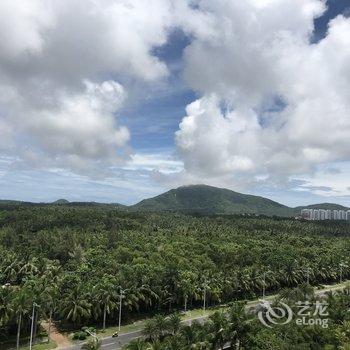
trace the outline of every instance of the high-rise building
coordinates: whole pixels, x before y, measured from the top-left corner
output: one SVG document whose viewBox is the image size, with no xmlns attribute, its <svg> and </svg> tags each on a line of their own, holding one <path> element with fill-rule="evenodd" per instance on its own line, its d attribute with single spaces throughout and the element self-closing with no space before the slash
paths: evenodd
<svg viewBox="0 0 350 350">
<path fill-rule="evenodd" d="M 333 220 L 339 220 L 340 219 L 339 216 L 339 211 L 337 210 L 333 210 Z"/>
<path fill-rule="evenodd" d="M 339 210 L 339 219 L 342 220 L 346 220 L 346 214 L 345 210 Z"/>
<path fill-rule="evenodd" d="M 350 222 L 350 210 L 345 211 L 345 210 L 315 209 L 306 209 L 306 208 L 301 210 L 301 218 L 305 219 L 306 220 L 349 220 Z"/>
<path fill-rule="evenodd" d="M 325 220 L 326 218 L 326 210 L 320 209 L 319 210 L 319 220 Z"/>
<path fill-rule="evenodd" d="M 347 218 L 346 219 L 350 221 L 350 210 L 349 210 L 345 213 L 347 214 Z"/>
</svg>

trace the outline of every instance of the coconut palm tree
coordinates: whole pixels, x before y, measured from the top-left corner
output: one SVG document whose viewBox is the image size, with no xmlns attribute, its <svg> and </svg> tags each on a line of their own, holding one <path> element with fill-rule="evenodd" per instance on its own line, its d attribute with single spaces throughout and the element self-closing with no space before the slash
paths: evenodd
<svg viewBox="0 0 350 350">
<path fill-rule="evenodd" d="M 237 350 L 240 348 L 240 344 L 245 341 L 245 338 L 248 333 L 250 329 L 249 321 L 249 317 L 246 312 L 245 307 L 245 303 L 241 302 L 237 302 L 230 307 L 228 311 L 228 322 L 229 326 L 227 330 L 227 334 L 232 348 L 236 347 Z"/>
<path fill-rule="evenodd" d="M 194 328 L 195 327 L 193 327 L 189 325 L 186 325 L 180 328 L 182 329 L 180 330 L 181 334 L 184 338 L 187 344 L 190 345 L 196 342 L 196 340 L 197 334 Z"/>
<path fill-rule="evenodd" d="M 88 300 L 88 295 L 84 292 L 82 283 L 72 287 L 72 288 L 62 301 L 61 312 L 65 319 L 76 323 L 80 324 L 82 320 L 87 318 L 91 316 L 91 305 Z"/>
<path fill-rule="evenodd" d="M 172 313 L 167 319 L 167 329 L 170 333 L 174 335 L 178 333 L 181 327 L 181 317 L 179 313 Z"/>
<path fill-rule="evenodd" d="M 158 340 L 157 341 L 150 343 L 148 343 L 147 350 L 163 350 L 164 348 L 163 343 Z"/>
<path fill-rule="evenodd" d="M 219 345 L 219 349 L 223 349 L 224 346 L 227 340 L 226 335 L 227 337 L 227 331 L 229 326 L 227 317 L 226 316 L 223 312 L 216 312 L 210 316 L 209 319 L 209 331 L 211 335 L 211 338 L 213 346 L 215 349 Z"/>
<path fill-rule="evenodd" d="M 84 350 L 100 350 L 102 345 L 102 342 L 96 337 L 94 337 L 91 339 L 86 343 L 81 346 L 81 349 Z"/>
<path fill-rule="evenodd" d="M 153 319 L 156 328 L 158 333 L 158 336 L 162 338 L 165 334 L 167 330 L 168 325 L 167 320 L 163 315 L 156 315 Z"/>
<path fill-rule="evenodd" d="M 103 332 L 106 327 L 106 318 L 116 306 L 116 302 L 117 294 L 115 285 L 116 284 L 112 276 L 105 275 L 93 288 L 92 293 L 92 299 L 96 301 L 93 305 L 93 310 L 94 314 L 98 317 L 102 312 L 103 318 Z M 102 306 L 103 310 L 100 310 Z"/>
<path fill-rule="evenodd" d="M 143 335 L 152 342 L 153 342 L 159 339 L 159 333 L 157 327 L 157 326 L 154 321 L 154 319 L 150 319 L 146 321 L 145 324 L 143 331 Z"/>
<path fill-rule="evenodd" d="M 149 350 L 151 345 L 143 339 L 142 338 L 138 338 L 130 342 L 130 343 L 123 347 L 123 350 Z"/>
<path fill-rule="evenodd" d="M 24 287 L 18 288 L 20 287 L 17 287 L 14 292 L 13 305 L 13 310 L 17 317 L 17 328 L 16 345 L 16 349 L 18 350 L 19 349 L 20 341 L 20 336 L 23 316 L 27 314 L 29 311 L 31 307 L 31 303 L 28 301 L 32 299 L 32 297 L 28 289 Z"/>
<path fill-rule="evenodd" d="M 164 348 L 167 350 L 175 350 L 184 349 L 186 348 L 186 344 L 184 343 L 184 339 L 179 335 L 173 335 L 168 338 L 167 337 L 165 341 Z"/>
</svg>

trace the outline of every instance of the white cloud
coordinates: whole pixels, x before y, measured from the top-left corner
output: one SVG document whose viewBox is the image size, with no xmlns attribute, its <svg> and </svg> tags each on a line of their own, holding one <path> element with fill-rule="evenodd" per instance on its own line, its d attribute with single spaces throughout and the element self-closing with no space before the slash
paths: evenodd
<svg viewBox="0 0 350 350">
<path fill-rule="evenodd" d="M 5 101 L 8 107 L 7 118 L 2 122 L 6 127 L 1 128 L 1 136 L 10 130 L 9 125 L 15 126 L 15 134 L 17 142 L 9 140 L 3 147 L 11 150 L 10 146 L 12 141 L 12 152 L 18 155 L 23 167 L 26 163 L 29 167 L 66 167 L 81 172 L 86 171 L 97 162 L 99 166 L 117 164 L 128 156 L 127 143 L 129 139 L 129 132 L 127 128 L 118 126 L 116 120 L 115 115 L 124 101 L 126 94 L 122 86 L 114 81 L 106 81 L 100 84 L 85 81 L 85 90 L 80 93 L 70 94 L 63 92 L 56 97 L 56 105 L 47 108 L 30 105 L 26 100 L 15 101 L 11 100 Z M 2 137 L 2 144 L 7 139 Z"/>
<path fill-rule="evenodd" d="M 111 81 L 106 81 L 101 84 L 94 84 L 90 82 L 86 82 L 86 90 L 81 94 L 71 96 L 63 94 L 58 101 L 58 108 L 55 110 L 45 110 L 33 111 L 26 122 L 26 129 L 30 131 L 31 135 L 35 137 L 40 146 L 48 152 L 54 155 L 63 153 L 65 154 L 80 155 L 84 157 L 96 159 L 110 156 L 113 157 L 113 149 L 124 146 L 129 138 L 129 133 L 127 129 L 123 127 L 116 127 L 113 113 L 119 109 L 125 97 L 125 93 L 123 87 L 118 83 Z"/>
<path fill-rule="evenodd" d="M 190 46 L 186 49 L 185 56 L 186 65 L 185 76 L 191 86 L 197 90 L 206 94 L 215 93 L 220 96 L 241 103 L 257 104 L 266 96 L 275 93 L 279 82 L 281 72 L 275 67 L 276 51 L 279 56 L 289 38 L 305 43 L 313 29 L 313 19 L 324 11 L 324 6 L 322 2 L 317 0 L 281 0 L 269 1 L 251 0 L 237 1 L 223 0 L 217 1 L 203 0 L 198 3 L 199 13 L 206 13 L 205 22 L 208 29 L 203 32 L 201 22 L 195 28 L 192 24 L 190 29 L 195 37 Z"/>
<path fill-rule="evenodd" d="M 168 174 L 177 173 L 183 170 L 183 162 L 175 159 L 171 153 L 167 152 L 162 152 L 158 153 L 138 153 L 131 155 L 131 159 L 126 166 L 122 168 L 126 170 L 139 171 L 158 172 L 162 174 Z"/>
<path fill-rule="evenodd" d="M 343 162 L 331 164 L 339 170 L 336 172 L 332 172 L 331 177 L 327 168 L 323 170 L 320 166 L 315 173 L 311 175 L 303 177 L 303 184 L 297 189 L 299 190 L 310 191 L 311 193 L 325 197 L 335 198 L 340 196 L 341 197 L 347 196 L 349 199 L 350 195 L 349 178 L 350 166 L 350 162 Z"/>
<path fill-rule="evenodd" d="M 42 31 L 49 28 L 53 20 L 53 14 L 48 4 L 50 2 L 45 2 L 38 0 L 23 1 L 13 0 L 2 0 L 0 4 L 0 54 L 1 60 L 8 60 L 17 59 L 18 55 L 26 53 L 37 54 L 42 50 L 44 42 Z"/>
<path fill-rule="evenodd" d="M 52 167 L 58 166 L 86 172 L 90 166 L 98 168 L 119 163 L 125 156 L 125 148 L 129 139 L 129 130 L 117 124 L 116 117 L 127 95 L 128 84 L 152 83 L 166 76 L 168 72 L 166 65 L 152 54 L 152 50 L 166 42 L 169 30 L 174 25 L 171 0 L 151 0 L 146 2 L 135 0 L 72 0 L 68 1 L 56 0 L 5 0 L 0 2 L 0 147 L 13 155 L 19 155 L 23 162 L 37 166 Z"/>
<path fill-rule="evenodd" d="M 0 4 L 0 150 L 15 157 L 17 165 L 49 169 L 64 168 L 80 173 L 90 173 L 94 176 L 109 176 L 112 166 L 122 166 L 125 170 L 150 172 L 164 182 L 166 174 L 172 182 L 204 182 L 216 185 L 240 188 L 259 183 L 279 184 L 293 177 L 312 173 L 321 164 L 350 160 L 349 137 L 350 133 L 350 19 L 339 16 L 330 23 L 327 37 L 317 43 L 310 43 L 314 20 L 325 11 L 325 1 L 317 0 L 151 0 L 147 1 L 131 0 L 2 0 Z M 154 49 L 165 44 L 169 33 L 176 26 L 188 33 L 191 42 L 184 52 L 184 79 L 201 96 L 188 106 L 175 138 L 180 160 L 156 152 L 132 154 L 128 145 L 130 136 L 119 116 L 132 88 L 137 85 L 139 92 L 147 84 L 153 87 L 169 74 L 166 64 L 154 55 Z"/>
<path fill-rule="evenodd" d="M 164 63 L 151 54 L 152 49 L 165 43 L 167 38 L 168 28 L 172 26 L 170 1 L 154 0 L 143 2 L 132 0 L 102 0 L 98 1 L 90 0 L 72 0 L 68 1 L 50 0 L 44 2 L 37 0 L 30 0 L 26 2 L 19 0 L 3 0 L 0 5 L 0 32 L 2 36 L 0 55 L 0 71 L 4 71 L 9 79 L 17 80 L 21 74 L 21 79 L 38 79 L 75 84 L 79 85 L 83 79 L 94 79 L 102 75 L 124 73 L 128 76 L 149 80 L 161 77 L 168 72 Z"/>
<path fill-rule="evenodd" d="M 309 174 L 316 170 L 319 164 L 325 164 L 329 162 L 350 160 L 350 150 L 347 143 L 350 138 L 350 41 L 350 19 L 340 16 L 330 22 L 328 35 L 318 43 L 309 43 L 313 28 L 313 20 L 325 10 L 324 2 L 315 0 L 283 0 L 259 1 L 250 0 L 235 2 L 225 0 L 215 1 L 203 0 L 198 2 L 198 11 L 204 12 L 212 25 L 204 34 L 200 26 L 198 31 L 191 29 L 194 39 L 185 52 L 185 76 L 190 85 L 202 94 L 201 98 L 189 105 L 176 137 L 178 149 L 184 160 L 186 173 L 200 181 L 204 178 L 210 179 L 231 178 L 231 183 L 247 186 L 254 184 L 259 177 L 272 184 L 280 183 L 295 175 Z"/>
<path fill-rule="evenodd" d="M 255 166 L 247 154 L 252 145 L 251 142 L 255 137 L 256 129 L 259 128 L 256 116 L 252 110 L 250 114 L 246 111 L 243 119 L 239 111 L 230 112 L 223 114 L 218 104 L 218 99 L 213 96 L 209 98 L 203 98 L 194 102 L 187 107 L 187 115 L 182 122 L 176 138 L 179 149 L 185 163 L 185 168 L 192 173 L 199 175 L 203 173 L 209 176 L 216 176 L 236 172 L 245 172 L 254 170 Z M 245 138 L 241 136 L 238 141 L 235 135 L 245 134 Z"/>
</svg>

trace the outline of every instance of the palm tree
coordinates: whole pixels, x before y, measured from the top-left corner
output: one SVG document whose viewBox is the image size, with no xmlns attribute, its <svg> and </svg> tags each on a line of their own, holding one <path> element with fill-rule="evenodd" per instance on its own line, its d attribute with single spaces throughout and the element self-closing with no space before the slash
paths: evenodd
<svg viewBox="0 0 350 350">
<path fill-rule="evenodd" d="M 97 350 L 101 349 L 102 344 L 100 340 L 96 337 L 94 337 L 91 339 L 86 343 L 81 346 L 81 349 L 84 350 Z"/>
<path fill-rule="evenodd" d="M 79 285 L 74 286 L 70 292 L 65 297 L 62 302 L 61 312 L 64 317 L 68 320 L 72 321 L 74 323 L 78 323 L 80 324 L 83 319 L 90 317 L 91 313 L 91 304 L 88 302 L 86 293 L 83 290 L 82 284 L 77 284 Z"/>
<path fill-rule="evenodd" d="M 101 314 L 101 306 L 103 306 L 103 312 L 102 310 L 103 318 L 103 332 L 106 327 L 106 320 L 107 314 L 110 314 L 112 310 L 116 307 L 115 299 L 117 298 L 116 293 L 115 283 L 113 281 L 111 276 L 104 276 L 99 282 L 98 284 L 94 286 L 92 291 L 93 299 L 97 301 L 94 304 L 93 310 L 95 315 L 98 316 Z"/>
<path fill-rule="evenodd" d="M 229 324 L 228 331 L 228 336 L 230 339 L 232 349 L 235 345 L 237 350 L 240 348 L 240 344 L 244 341 L 246 336 L 248 333 L 250 328 L 249 325 L 249 318 L 246 312 L 245 307 L 245 303 L 241 302 L 238 302 L 233 304 L 230 308 L 228 312 L 228 320 Z"/>
<path fill-rule="evenodd" d="M 211 344 L 210 343 L 208 339 L 209 330 L 207 324 L 202 324 L 198 321 L 196 320 L 192 322 L 191 326 L 186 326 L 183 328 L 181 333 L 186 340 L 187 345 L 191 346 L 191 348 L 196 345 L 195 349 L 201 349 L 200 345 L 201 346 L 203 346 L 203 349 L 206 349 L 207 344 Z M 190 329 L 186 328 L 189 327 Z"/>
<path fill-rule="evenodd" d="M 283 272 L 283 276 L 285 284 L 290 287 L 293 286 L 297 285 L 299 282 L 303 280 L 303 275 L 304 275 L 303 271 L 299 269 L 295 262 L 293 263 L 288 264 Z"/>
<path fill-rule="evenodd" d="M 162 315 L 156 315 L 153 319 L 154 323 L 157 330 L 158 334 L 159 337 L 163 337 L 166 331 L 168 326 L 167 319 Z"/>
<path fill-rule="evenodd" d="M 195 331 L 194 327 L 193 327 L 189 325 L 184 325 L 186 326 L 181 327 L 181 333 L 184 338 L 185 339 L 187 344 L 190 345 L 196 342 L 196 339 L 197 335 Z"/>
<path fill-rule="evenodd" d="M 182 349 L 186 348 L 186 345 L 184 343 L 184 339 L 180 336 L 182 335 L 174 335 L 165 339 L 165 349 L 168 350 L 175 350 Z"/>
<path fill-rule="evenodd" d="M 20 288 L 16 288 L 15 293 L 15 295 L 13 301 L 13 307 L 14 311 L 17 316 L 17 327 L 16 348 L 17 350 L 19 349 L 20 335 L 21 331 L 22 319 L 24 315 L 28 313 L 31 303 L 28 301 L 33 298 L 32 297 L 29 291 L 24 287 Z"/>
<path fill-rule="evenodd" d="M 144 284 L 139 287 L 140 299 L 144 302 L 146 306 L 152 306 L 154 301 L 159 301 L 159 296 L 148 284 Z"/>
<path fill-rule="evenodd" d="M 130 342 L 130 343 L 123 347 L 123 350 L 146 350 L 150 349 L 150 344 L 141 338 L 139 338 Z"/>
<path fill-rule="evenodd" d="M 187 303 L 189 298 L 192 298 L 195 293 L 196 286 L 195 288 L 195 286 L 196 274 L 190 271 L 183 271 L 185 272 L 180 272 L 179 277 L 179 281 L 176 287 L 180 290 L 180 294 L 183 296 L 184 308 L 185 313 L 187 310 Z"/>
<path fill-rule="evenodd" d="M 35 271 L 38 271 L 37 267 L 34 266 L 34 263 L 37 262 L 34 258 L 27 264 L 27 268 L 30 274 L 28 279 L 25 282 L 24 287 L 27 292 L 28 298 L 30 305 L 36 304 L 37 306 L 35 309 L 34 329 L 33 336 L 33 341 L 35 341 L 37 332 L 37 327 L 38 321 L 40 317 L 40 313 L 44 311 L 45 308 L 42 306 L 45 305 L 42 298 L 43 296 L 43 292 L 45 288 L 47 282 L 42 278 L 34 275 Z"/>
<path fill-rule="evenodd" d="M 32 258 L 27 262 L 20 268 L 19 273 L 25 276 L 30 276 L 32 277 L 37 275 L 38 271 L 38 266 L 37 268 L 38 263 L 38 259 L 34 257 L 35 258 Z"/>
<path fill-rule="evenodd" d="M 167 328 L 172 335 L 176 334 L 179 332 L 181 325 L 181 317 L 179 313 L 174 313 L 167 318 Z"/>
<path fill-rule="evenodd" d="M 54 313 L 57 309 L 57 305 L 60 298 L 59 291 L 60 271 L 60 267 L 55 263 L 48 261 L 44 261 L 44 266 L 42 266 L 42 271 L 43 275 L 42 278 L 44 282 L 44 289 L 42 292 L 43 307 L 43 311 L 47 318 L 47 315 L 49 320 L 48 331 L 48 342 L 50 342 L 51 329 L 52 323 L 52 318 Z"/>
<path fill-rule="evenodd" d="M 150 319 L 146 321 L 143 331 L 143 335 L 152 342 L 159 339 L 159 334 L 157 326 L 154 320 L 155 319 Z"/>
<path fill-rule="evenodd" d="M 13 289 L 11 286 L 7 287 L 7 286 L 4 287 L 0 286 L 0 326 L 3 326 L 7 324 L 11 318 L 11 316 L 13 313 L 13 305 L 11 305 Z"/>
<path fill-rule="evenodd" d="M 225 314 L 222 312 L 216 312 L 210 316 L 209 319 L 209 325 L 210 333 L 212 336 L 212 342 L 215 349 L 218 344 L 220 349 L 222 349 L 227 341 L 226 337 L 228 328 L 228 321 Z"/>
<path fill-rule="evenodd" d="M 147 350 L 163 350 L 164 348 L 163 344 L 158 340 L 157 341 L 150 343 L 148 343 Z"/>
</svg>

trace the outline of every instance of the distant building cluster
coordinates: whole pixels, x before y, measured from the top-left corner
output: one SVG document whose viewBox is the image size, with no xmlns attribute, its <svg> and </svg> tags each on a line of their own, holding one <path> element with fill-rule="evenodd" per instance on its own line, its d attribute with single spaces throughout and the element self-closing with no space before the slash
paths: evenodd
<svg viewBox="0 0 350 350">
<path fill-rule="evenodd" d="M 349 220 L 350 222 L 350 210 L 347 211 L 343 210 L 336 210 L 314 209 L 302 209 L 301 211 L 301 215 L 302 219 L 311 220 Z"/>
</svg>

